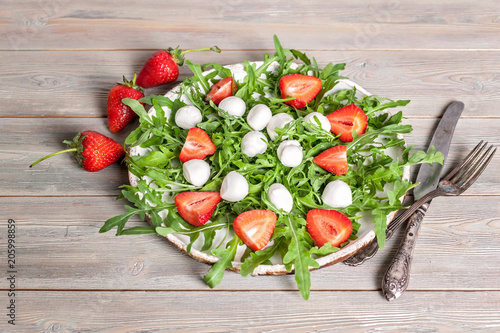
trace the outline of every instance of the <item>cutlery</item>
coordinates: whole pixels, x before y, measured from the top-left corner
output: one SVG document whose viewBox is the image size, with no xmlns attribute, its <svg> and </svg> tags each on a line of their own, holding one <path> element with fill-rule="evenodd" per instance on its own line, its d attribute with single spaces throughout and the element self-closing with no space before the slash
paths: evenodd
<svg viewBox="0 0 500 333">
<path fill-rule="evenodd" d="M 491 160 L 497 149 L 492 146 L 487 147 L 487 142 L 481 141 L 468 155 L 465 159 L 439 182 L 437 188 L 427 193 L 418 200 L 407 210 L 400 216 L 403 221 L 414 212 L 410 219 L 398 252 L 392 261 L 384 277 L 382 284 L 382 290 L 387 300 L 390 301 L 398 298 L 407 288 L 409 281 L 409 276 L 414 246 L 416 241 L 421 223 L 431 200 L 436 197 L 441 196 L 457 196 L 463 193 L 474 183 L 484 170 Z"/>
<path fill-rule="evenodd" d="M 447 155 L 452 136 L 457 122 L 464 108 L 464 103 L 455 101 L 448 106 L 434 133 L 430 146 L 434 146 L 436 150 L 441 152 L 446 160 Z M 444 161 L 443 164 L 434 163 L 433 166 L 427 164 L 421 165 L 416 181 L 421 184 L 414 190 L 414 197 L 417 200 L 428 192 L 436 188 L 438 184 L 440 175 Z M 372 241 L 354 255 L 342 262 L 350 266 L 356 266 L 360 265 L 375 255 L 379 248 L 376 237 Z M 386 239 L 388 240 L 392 237 L 394 233 L 404 221 L 398 218 L 389 224 L 386 230 Z M 425 208 L 427 210 L 428 204 Z"/>
</svg>

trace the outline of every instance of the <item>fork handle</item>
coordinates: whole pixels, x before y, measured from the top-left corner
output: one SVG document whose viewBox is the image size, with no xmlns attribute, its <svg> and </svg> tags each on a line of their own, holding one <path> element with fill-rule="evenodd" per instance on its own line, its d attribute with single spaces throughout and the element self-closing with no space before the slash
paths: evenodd
<svg viewBox="0 0 500 333">
<path fill-rule="evenodd" d="M 399 297 L 407 288 L 409 283 L 410 271 L 413 255 L 414 246 L 416 242 L 421 224 L 431 201 L 429 201 L 418 208 L 412 216 L 411 216 L 399 248 L 388 269 L 384 276 L 382 283 L 382 290 L 387 300 L 391 301 Z"/>
</svg>

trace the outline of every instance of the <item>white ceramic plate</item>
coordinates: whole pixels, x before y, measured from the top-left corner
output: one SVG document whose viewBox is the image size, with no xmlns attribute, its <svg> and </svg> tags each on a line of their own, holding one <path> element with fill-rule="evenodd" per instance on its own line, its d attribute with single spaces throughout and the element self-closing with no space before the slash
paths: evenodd
<svg viewBox="0 0 500 333">
<path fill-rule="evenodd" d="M 334 264 L 342 261 L 353 255 L 375 238 L 373 219 L 363 217 L 358 221 L 361 225 L 357 234 L 358 238 L 336 252 L 316 259 L 320 267 Z M 164 237 L 180 250 L 195 259 L 207 263 L 212 264 L 219 260 L 219 258 L 210 254 L 200 251 L 203 244 L 203 235 L 194 243 L 189 254 L 186 250 L 190 240 L 187 236 L 178 234 L 169 234 Z M 260 265 L 254 270 L 253 275 L 280 275 L 290 273 L 280 261 L 280 258 L 273 258 L 273 265 Z M 326 94 L 332 94 L 340 90 L 356 88 L 357 97 L 369 96 L 371 94 L 355 83 L 349 80 L 340 80 L 338 84 L 330 91 Z M 233 77 L 236 81 L 241 82 L 246 74 L 243 63 L 225 66 L 231 70 Z M 164 95 L 172 100 L 180 98 L 187 104 L 191 104 L 189 100 L 183 96 L 180 96 L 180 86 L 176 86 Z M 238 272 L 242 263 L 240 259 L 247 247 L 243 245 L 238 250 L 232 269 Z M 138 147 L 133 147 L 130 150 L 130 156 L 149 154 L 149 150 Z M 219 244 L 218 240 L 222 240 L 226 232 L 226 229 L 221 229 L 217 233 L 213 244 Z M 137 186 L 139 179 L 138 177 L 129 172 L 129 178 L 131 186 Z M 401 156 L 402 151 L 394 149 L 386 152 L 389 156 L 396 157 Z M 406 167 L 403 172 L 403 179 L 409 179 L 409 167 Z M 396 212 L 392 212 L 387 218 L 387 225 L 391 222 L 396 214 Z M 277 62 L 269 66 L 268 71 L 271 71 L 276 68 Z M 148 113 L 153 115 L 155 113 L 154 108 L 151 108 Z M 164 108 L 167 117 L 170 111 L 168 108 Z M 258 68 L 263 62 L 255 62 Z M 206 75 L 213 70 L 202 73 Z"/>
</svg>

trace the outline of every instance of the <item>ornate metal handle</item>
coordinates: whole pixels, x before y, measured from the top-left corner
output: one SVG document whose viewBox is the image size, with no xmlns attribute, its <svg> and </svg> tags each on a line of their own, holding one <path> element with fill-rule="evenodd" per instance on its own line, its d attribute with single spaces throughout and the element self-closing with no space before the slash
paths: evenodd
<svg viewBox="0 0 500 333">
<path fill-rule="evenodd" d="M 417 239 L 420 226 L 429 206 L 430 201 L 425 203 L 413 214 L 408 223 L 406 231 L 404 235 L 397 253 L 384 276 L 382 283 L 382 290 L 387 300 L 391 301 L 399 297 L 407 289 L 409 281 L 411 264 L 413 256 L 414 245 L 415 245 Z"/>
</svg>

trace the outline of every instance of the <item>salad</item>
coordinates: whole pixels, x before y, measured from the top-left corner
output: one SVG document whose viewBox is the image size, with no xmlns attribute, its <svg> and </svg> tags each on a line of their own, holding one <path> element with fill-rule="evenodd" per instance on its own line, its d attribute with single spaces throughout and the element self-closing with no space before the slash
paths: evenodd
<svg viewBox="0 0 500 333">
<path fill-rule="evenodd" d="M 242 263 L 239 269 L 242 276 L 251 275 L 258 266 L 272 264 L 278 258 L 288 272 L 294 272 L 297 285 L 303 298 L 307 299 L 311 291 L 310 269 L 319 267 L 317 259 L 337 251 L 354 240 L 365 216 L 370 216 L 380 249 L 384 247 L 387 216 L 402 208 L 402 199 L 407 191 L 416 185 L 403 176 L 403 170 L 413 164 L 442 162 L 443 156 L 431 148 L 427 153 L 406 147 L 402 134 L 412 133 L 412 125 L 402 124 L 402 111 L 390 113 L 386 109 L 402 107 L 408 104 L 407 100 L 394 101 L 376 96 L 358 96 L 356 89 L 333 89 L 344 78 L 339 73 L 346 65 L 330 63 L 320 69 L 315 59 L 297 50 L 283 48 L 275 35 L 275 54 L 265 54 L 261 62 L 244 61 L 240 66 L 244 75 L 236 75 L 230 68 L 214 63 L 201 65 L 185 61 L 193 74 L 165 96 L 151 95 L 138 100 L 126 99 L 122 100 L 139 115 L 140 126 L 129 134 L 125 142 L 130 150 L 126 159 L 133 182 L 123 186 L 120 197 L 129 201 L 125 213 L 107 220 L 99 231 L 106 232 L 116 227 L 116 235 L 156 234 L 161 236 L 182 235 L 188 240 L 187 252 L 197 243 L 201 250 L 219 258 L 203 278 L 211 289 L 221 282 L 226 269 L 233 269 L 233 262 L 237 256 Z M 127 221 L 135 214 L 150 225 L 125 228 Z M 396 159 L 387 152 L 392 149 L 400 152 Z M 144 104 L 153 105 L 148 113 Z"/>
</svg>

